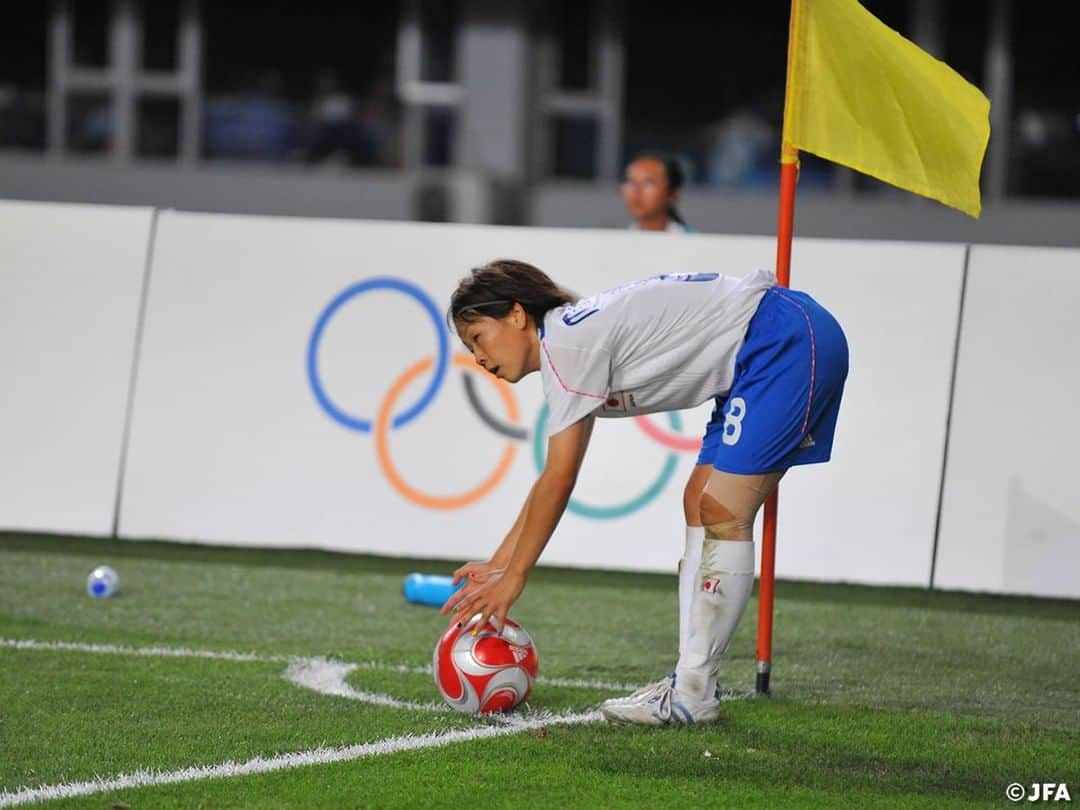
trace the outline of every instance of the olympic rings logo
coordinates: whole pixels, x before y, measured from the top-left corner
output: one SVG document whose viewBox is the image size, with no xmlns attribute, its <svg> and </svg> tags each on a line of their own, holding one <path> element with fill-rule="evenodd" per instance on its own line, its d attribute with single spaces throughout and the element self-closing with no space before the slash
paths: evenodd
<svg viewBox="0 0 1080 810">
<path fill-rule="evenodd" d="M 537 472 L 544 468 L 546 452 L 544 439 L 548 413 L 547 404 L 541 407 L 531 431 L 521 424 L 521 410 L 509 384 L 483 371 L 468 353 L 450 351 L 448 331 L 438 308 L 431 297 L 414 283 L 395 277 L 372 277 L 351 285 L 335 296 L 320 313 L 308 340 L 306 362 L 308 384 L 318 405 L 331 419 L 352 432 L 372 434 L 377 462 L 388 483 L 404 499 L 421 507 L 438 510 L 460 509 L 475 503 L 495 490 L 510 470 L 521 442 L 531 441 L 532 456 Z M 435 354 L 416 361 L 392 381 L 372 420 L 352 413 L 336 403 L 324 386 L 319 367 L 319 350 L 328 326 L 345 304 L 358 297 L 376 291 L 389 291 L 403 295 L 418 304 L 433 324 L 436 343 Z M 451 365 L 461 369 L 465 395 L 480 421 L 507 441 L 493 470 L 475 486 L 455 494 L 439 495 L 425 492 L 409 483 L 389 453 L 389 432 L 406 427 L 430 408 L 444 383 Z M 572 498 L 566 508 L 579 516 L 601 520 L 621 518 L 644 508 L 666 488 L 676 470 L 679 452 L 697 452 L 702 440 L 680 435 L 683 420 L 677 412 L 666 414 L 670 431 L 659 427 L 643 415 L 634 420 L 646 435 L 669 450 L 658 474 L 646 488 L 624 502 L 613 505 L 596 505 Z M 481 400 L 475 385 L 478 376 L 494 387 L 504 410 L 504 418 L 493 414 Z M 397 409 L 403 392 L 415 381 L 425 375 L 431 376 L 417 401 Z"/>
</svg>

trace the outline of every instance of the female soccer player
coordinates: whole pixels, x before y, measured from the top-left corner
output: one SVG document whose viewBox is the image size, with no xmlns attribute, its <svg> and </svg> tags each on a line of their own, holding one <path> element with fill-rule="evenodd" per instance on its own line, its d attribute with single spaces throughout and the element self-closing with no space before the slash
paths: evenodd
<svg viewBox="0 0 1080 810">
<path fill-rule="evenodd" d="M 631 229 L 685 233 L 691 230 L 676 208 L 679 191 L 683 183 L 683 171 L 675 159 L 646 154 L 634 159 L 626 168 L 621 188 L 623 200 L 627 211 L 634 220 Z"/>
<path fill-rule="evenodd" d="M 698 507 L 703 534 L 689 533 L 680 567 L 680 653 L 675 672 L 627 697 L 606 701 L 600 708 L 610 720 L 653 725 L 684 724 L 714 720 L 719 711 L 718 665 L 751 595 L 754 576 L 753 522 L 757 511 L 790 466 L 828 461 L 848 363 L 847 343 L 837 321 L 807 294 L 777 287 L 773 275 L 762 270 L 740 279 L 715 273 L 661 275 L 628 284 L 576 301 L 539 269 L 521 261 L 499 259 L 472 271 L 453 292 L 448 315 L 461 339 L 483 369 L 512 383 L 539 370 L 549 411 L 547 461 L 512 527 L 489 561 L 468 563 L 455 571 L 455 582 L 465 577 L 467 584 L 441 608 L 460 623 L 479 613 L 500 627 L 567 506 L 596 417 L 623 417 L 692 407 L 714 397 L 717 404 L 706 430 L 698 462 L 710 469 Z"/>
</svg>

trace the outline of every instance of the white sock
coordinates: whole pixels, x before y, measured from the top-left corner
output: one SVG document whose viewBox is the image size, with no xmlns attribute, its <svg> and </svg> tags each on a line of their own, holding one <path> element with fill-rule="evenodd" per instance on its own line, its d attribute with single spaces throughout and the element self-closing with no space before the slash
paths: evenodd
<svg viewBox="0 0 1080 810">
<path fill-rule="evenodd" d="M 676 670 L 676 689 L 699 699 L 711 698 L 715 689 L 720 657 L 727 647 L 749 600 L 753 588 L 755 549 L 753 541 L 737 541 L 706 539 L 703 545 L 699 584 L 693 595 L 686 648 L 680 657 Z"/>
<path fill-rule="evenodd" d="M 703 527 L 687 525 L 685 533 L 685 547 L 683 556 L 679 563 L 678 576 L 679 626 L 679 653 L 680 659 L 685 653 L 688 638 L 692 596 L 699 587 L 700 582 L 698 576 L 702 553 L 705 531 Z"/>
</svg>

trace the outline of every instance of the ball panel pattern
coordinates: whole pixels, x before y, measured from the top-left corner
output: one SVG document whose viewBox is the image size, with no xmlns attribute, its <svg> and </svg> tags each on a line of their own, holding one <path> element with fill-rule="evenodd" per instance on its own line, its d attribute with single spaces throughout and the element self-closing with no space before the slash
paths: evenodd
<svg viewBox="0 0 1080 810">
<path fill-rule="evenodd" d="M 509 711 L 527 699 L 538 672 L 538 656 L 530 635 L 514 621 L 507 619 L 500 635 L 489 622 L 474 638 L 472 631 L 480 616 L 476 616 L 463 627 L 455 625 L 447 629 L 435 647 L 433 658 L 434 679 L 441 695 L 451 707 L 458 711 L 471 714 Z"/>
</svg>

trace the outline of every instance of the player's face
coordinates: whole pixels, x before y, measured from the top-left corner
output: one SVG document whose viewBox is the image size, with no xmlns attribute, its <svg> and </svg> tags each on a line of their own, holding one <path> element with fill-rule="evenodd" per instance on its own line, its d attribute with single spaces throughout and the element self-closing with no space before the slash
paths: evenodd
<svg viewBox="0 0 1080 810">
<path fill-rule="evenodd" d="M 531 371 L 536 370 L 530 361 L 533 355 L 534 331 L 530 329 L 531 321 L 519 304 L 515 304 L 514 309 L 504 318 L 481 317 L 471 321 L 459 321 L 456 325 L 459 337 L 481 367 L 498 377 L 514 383 Z"/>
<path fill-rule="evenodd" d="M 622 187 L 623 199 L 629 213 L 635 220 L 650 219 L 662 215 L 666 210 L 672 196 L 669 192 L 665 168 L 660 161 L 649 158 L 642 158 L 630 164 L 626 170 Z"/>
</svg>

